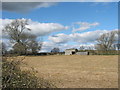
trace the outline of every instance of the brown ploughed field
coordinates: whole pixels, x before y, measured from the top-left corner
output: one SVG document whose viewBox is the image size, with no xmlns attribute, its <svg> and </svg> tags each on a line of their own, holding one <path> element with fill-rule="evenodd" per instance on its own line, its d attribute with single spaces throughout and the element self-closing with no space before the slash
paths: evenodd
<svg viewBox="0 0 120 90">
<path fill-rule="evenodd" d="M 87 55 L 72 55 L 68 56 L 62 55 L 53 55 L 49 56 L 26 56 L 24 62 L 28 63 L 27 68 L 32 67 L 38 72 L 37 75 L 51 81 L 59 88 L 117 88 L 118 86 L 118 56 L 116 55 Z"/>
</svg>

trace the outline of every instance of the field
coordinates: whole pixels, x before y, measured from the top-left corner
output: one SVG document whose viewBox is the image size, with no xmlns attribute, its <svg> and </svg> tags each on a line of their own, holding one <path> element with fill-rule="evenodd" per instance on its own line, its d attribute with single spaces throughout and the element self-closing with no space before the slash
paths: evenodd
<svg viewBox="0 0 120 90">
<path fill-rule="evenodd" d="M 24 61 L 25 62 L 28 64 L 27 67 L 32 67 L 39 72 L 36 74 L 39 76 L 45 77 L 44 78 L 53 82 L 59 88 L 117 88 L 118 86 L 118 56 L 116 55 L 110 55 L 106 56 L 94 55 L 85 56 L 79 55 L 73 55 L 69 56 L 61 55 L 56 55 L 52 56 L 27 56 Z M 24 66 L 23 68 L 25 68 Z"/>
</svg>

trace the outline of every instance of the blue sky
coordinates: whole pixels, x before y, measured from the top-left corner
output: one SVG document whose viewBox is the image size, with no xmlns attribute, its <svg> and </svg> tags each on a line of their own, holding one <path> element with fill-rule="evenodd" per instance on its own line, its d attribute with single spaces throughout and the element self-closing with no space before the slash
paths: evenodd
<svg viewBox="0 0 120 90">
<path fill-rule="evenodd" d="M 115 2 L 117 3 L 110 2 L 106 2 L 106 5 L 105 2 L 103 3 L 100 2 L 96 4 L 97 3 L 80 2 L 74 2 L 76 3 L 70 2 L 65 2 L 67 3 L 63 2 L 65 3 L 57 3 L 56 5 L 46 8 L 40 8 L 33 10 L 29 11 L 31 12 L 22 13 L 12 12 L 4 11 L 2 12 L 3 18 L 15 19 L 20 18 L 25 18 L 32 19 L 34 21 L 45 22 L 49 22 L 58 23 L 58 22 L 65 25 L 72 25 L 70 24 L 77 21 L 81 21 L 85 22 L 83 21 L 92 22 L 96 22 L 96 21 L 101 23 L 102 24 L 101 28 L 103 29 L 105 27 L 110 24 L 114 26 L 110 26 L 113 27 L 114 27 L 118 24 L 116 23 L 118 19 L 117 16 L 117 12 L 118 14 L 117 9 L 118 8 L 117 5 L 119 3 Z"/>
<path fill-rule="evenodd" d="M 58 2 L 60 3 L 49 4 L 46 6 L 42 5 L 42 7 L 35 7 L 37 6 L 36 3 L 32 9 L 32 5 L 31 3 L 31 8 L 28 3 L 26 6 L 22 6 L 22 5 L 17 7 L 17 4 L 13 4 L 13 6 L 10 6 L 8 2 L 8 4 L 2 4 L 7 7 L 9 7 L 7 8 L 3 7 L 2 14 L 2 19 L 4 20 L 3 23 L 6 19 L 10 19 L 8 21 L 12 19 L 16 19 L 20 18 L 31 19 L 32 22 L 34 22 L 38 23 L 39 26 L 38 27 L 41 25 L 41 27 L 40 28 L 36 28 L 37 26 L 35 27 L 31 26 L 35 31 L 33 32 L 36 32 L 38 37 L 43 37 L 44 42 L 43 50 L 41 51 L 49 51 L 54 47 L 58 47 L 62 49 L 60 50 L 63 50 L 67 48 L 71 48 L 73 47 L 77 48 L 81 45 L 92 45 L 97 41 L 95 41 L 101 33 L 104 33 L 112 30 L 116 30 L 118 27 L 118 3 L 116 2 L 92 2 Z M 42 25 L 52 25 L 58 29 L 54 30 L 47 28 L 40 30 L 41 29 Z M 42 32 L 44 33 L 42 34 L 38 34 Z M 28 9 L 24 10 L 22 10 L 26 8 Z M 60 24 L 58 25 L 56 27 L 56 24 Z M 38 31 L 34 29 L 39 29 Z M 8 8 L 10 7 L 14 7 L 12 8 Z M 49 29 L 46 31 L 44 30 Z M 52 23 L 54 24 L 49 24 Z M 75 30 L 72 29 L 74 28 Z"/>
</svg>

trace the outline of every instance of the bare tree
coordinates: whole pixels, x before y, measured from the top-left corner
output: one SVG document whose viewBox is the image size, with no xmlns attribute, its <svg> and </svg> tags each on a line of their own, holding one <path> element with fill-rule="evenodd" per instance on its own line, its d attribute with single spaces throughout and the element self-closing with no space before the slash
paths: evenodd
<svg viewBox="0 0 120 90">
<path fill-rule="evenodd" d="M 13 42 L 22 43 L 21 39 L 23 35 L 24 32 L 26 31 L 30 31 L 30 29 L 25 26 L 28 25 L 28 20 L 24 19 L 15 19 L 17 20 L 13 20 L 10 24 L 7 24 L 3 30 L 3 31 L 7 33 L 9 37 L 12 41 Z"/>
<path fill-rule="evenodd" d="M 42 45 L 42 41 L 39 41 L 39 44 L 37 40 L 36 42 L 36 38 L 38 38 L 34 35 L 29 34 L 25 33 L 24 33 L 21 39 L 22 43 L 16 43 L 13 47 L 14 50 L 16 54 L 17 53 L 20 54 L 18 53 L 23 54 L 29 54 L 27 53 L 35 54 L 40 50 L 41 50 Z"/>
<path fill-rule="evenodd" d="M 40 49 L 41 51 L 42 43 L 43 42 L 38 43 L 36 40 L 32 40 L 30 41 L 29 41 L 27 45 L 28 45 L 29 52 L 30 51 L 32 52 L 30 53 L 36 54 Z"/>
<path fill-rule="evenodd" d="M 115 45 L 116 49 L 119 50 L 120 50 L 120 43 L 119 43 Z"/>
<path fill-rule="evenodd" d="M 88 46 L 87 49 L 89 50 L 93 50 L 95 49 L 91 46 Z"/>
<path fill-rule="evenodd" d="M 60 52 L 60 49 L 58 48 L 54 48 L 50 51 L 55 54 Z"/>
<path fill-rule="evenodd" d="M 20 54 L 26 54 L 26 45 L 20 43 L 16 43 L 13 47 L 14 53 L 22 55 Z"/>
<path fill-rule="evenodd" d="M 5 26 L 6 27 L 2 30 L 8 34 L 10 39 L 13 44 L 14 42 L 14 44 L 13 48 L 15 53 L 21 54 L 25 54 L 29 51 L 28 50 L 32 49 L 32 52 L 38 52 L 36 51 L 41 49 L 39 48 L 43 45 L 41 44 L 39 44 L 36 40 L 37 37 L 34 35 L 27 32 L 32 30 L 26 27 L 27 24 L 28 26 L 28 20 L 24 19 L 18 19 L 16 20 L 15 20 L 9 24 Z"/>
<path fill-rule="evenodd" d="M 85 50 L 85 47 L 84 46 L 80 46 L 79 50 Z"/>
<path fill-rule="evenodd" d="M 96 49 L 99 50 L 111 50 L 115 47 L 113 47 L 115 40 L 116 42 L 116 37 L 115 36 L 116 32 L 112 31 L 111 32 L 102 34 L 97 40 L 98 44 L 96 45 L 95 46 Z"/>
</svg>

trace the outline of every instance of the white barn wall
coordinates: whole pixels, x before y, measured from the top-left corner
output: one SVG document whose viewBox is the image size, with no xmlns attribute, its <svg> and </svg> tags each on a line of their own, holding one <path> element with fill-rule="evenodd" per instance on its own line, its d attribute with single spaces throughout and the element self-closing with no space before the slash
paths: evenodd
<svg viewBox="0 0 120 90">
<path fill-rule="evenodd" d="M 72 55 L 72 52 L 70 51 L 65 51 L 65 55 Z"/>
<path fill-rule="evenodd" d="M 77 55 L 89 55 L 89 52 L 85 51 L 87 52 L 77 52 L 77 50 L 75 49 L 66 49 L 65 51 L 65 55 L 73 55 L 73 53 Z"/>
<path fill-rule="evenodd" d="M 72 52 L 76 52 L 76 50 L 74 49 L 69 49 L 65 50 L 65 55 L 72 55 Z"/>
</svg>

